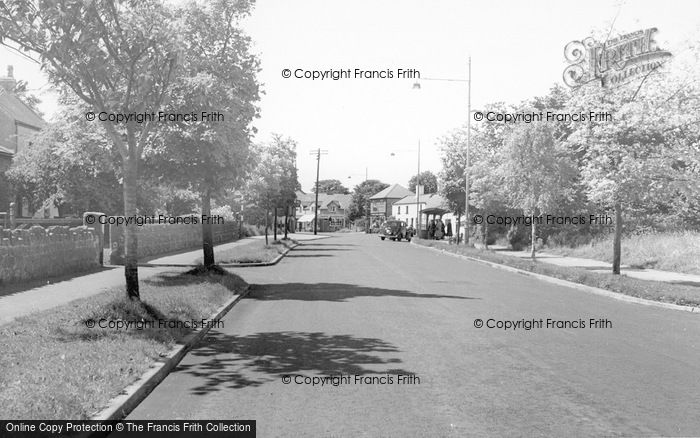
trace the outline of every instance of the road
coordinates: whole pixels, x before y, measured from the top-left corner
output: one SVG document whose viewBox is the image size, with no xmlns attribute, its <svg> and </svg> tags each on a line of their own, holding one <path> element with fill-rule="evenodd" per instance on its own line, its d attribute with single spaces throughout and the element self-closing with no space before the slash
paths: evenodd
<svg viewBox="0 0 700 438">
<path fill-rule="evenodd" d="M 402 242 L 381 241 L 375 236 L 348 234 L 303 244 L 276 266 L 233 270 L 256 287 L 225 317 L 223 329 L 212 331 L 181 363 L 179 367 L 128 417 L 135 419 L 257 419 L 258 436 L 410 437 L 419 436 L 700 436 L 700 315 L 622 302 L 442 255 Z M 493 325 L 495 321 L 552 320 L 568 322 L 568 328 L 500 329 L 474 326 L 476 318 Z M 351 376 L 337 386 L 304 384 L 304 377 Z M 603 319 L 608 328 L 589 328 L 590 319 Z M 399 376 L 416 376 L 419 380 L 398 382 Z M 587 328 L 572 328 L 581 318 Z M 292 376 L 292 383 L 285 384 L 282 376 Z"/>
</svg>

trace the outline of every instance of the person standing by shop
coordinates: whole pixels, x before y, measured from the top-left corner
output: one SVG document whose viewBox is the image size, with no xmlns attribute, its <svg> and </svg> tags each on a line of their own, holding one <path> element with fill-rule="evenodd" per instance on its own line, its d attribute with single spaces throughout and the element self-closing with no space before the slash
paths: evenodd
<svg viewBox="0 0 700 438">
<path fill-rule="evenodd" d="M 437 220 L 435 224 L 435 238 L 436 240 L 440 240 L 443 238 L 444 234 L 444 224 L 441 219 L 437 219 Z"/>
</svg>

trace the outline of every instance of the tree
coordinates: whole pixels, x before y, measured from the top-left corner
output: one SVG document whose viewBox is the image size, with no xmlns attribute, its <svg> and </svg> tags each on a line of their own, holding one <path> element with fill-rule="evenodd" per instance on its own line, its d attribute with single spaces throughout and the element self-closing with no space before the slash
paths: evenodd
<svg viewBox="0 0 700 438">
<path fill-rule="evenodd" d="M 256 152 L 255 161 L 257 165 L 250 175 L 246 192 L 248 202 L 265 211 L 265 234 L 266 244 L 268 244 L 268 230 L 270 210 L 286 205 L 290 205 L 296 197 L 296 191 L 299 186 L 296 175 L 295 159 L 296 155 L 296 143 L 291 139 L 275 134 L 269 143 L 261 145 Z"/>
<path fill-rule="evenodd" d="M 390 186 L 389 185 L 378 180 L 371 179 L 364 181 L 356 186 L 353 190 L 351 201 L 349 208 L 348 219 L 352 221 L 369 215 L 369 198 L 372 196 Z"/>
<path fill-rule="evenodd" d="M 350 194 L 349 189 L 343 186 L 342 182 L 336 179 L 325 179 L 318 182 L 319 193 L 332 194 Z M 312 188 L 312 193 L 316 193 L 316 184 Z"/>
<path fill-rule="evenodd" d="M 36 113 L 39 115 L 42 115 L 38 107 L 41 101 L 37 96 L 29 91 L 28 86 L 28 82 L 23 80 L 18 80 L 16 83 L 12 93 L 16 96 L 25 104 L 29 107 Z"/>
<path fill-rule="evenodd" d="M 420 173 L 420 185 L 423 186 L 424 193 L 427 194 L 437 193 L 438 189 L 438 183 L 437 176 L 430 171 L 425 171 Z M 410 190 L 415 191 L 418 184 L 418 175 L 413 175 L 408 182 L 408 186 Z"/>
<path fill-rule="evenodd" d="M 290 208 L 293 206 L 297 198 L 297 192 L 301 187 L 298 178 L 296 166 L 296 142 L 290 138 L 285 139 L 278 135 L 273 133 L 273 139 L 280 168 L 280 190 L 275 207 L 275 230 L 274 239 L 277 240 L 277 214 L 280 208 L 283 209 L 285 218 L 285 239 L 287 236 L 288 216 Z"/>
<path fill-rule="evenodd" d="M 700 103 L 696 72 L 675 71 L 672 60 L 666 68 L 650 70 L 648 74 L 612 89 L 602 89 L 590 83 L 574 91 L 570 104 L 572 109 L 590 108 L 611 114 L 610 120 L 579 127 L 567 140 L 583 153 L 582 173 L 589 198 L 601 206 L 615 210 L 612 272 L 619 275 L 621 262 L 621 238 L 624 226 L 623 213 L 645 206 L 650 215 L 658 212 L 657 208 L 670 200 L 697 199 L 700 195 L 700 159 L 697 108 Z"/>
<path fill-rule="evenodd" d="M 226 189 L 234 189 L 247 166 L 251 132 L 250 124 L 259 111 L 253 103 L 259 99 L 258 86 L 255 75 L 259 69 L 259 62 L 249 51 L 251 42 L 237 27 L 238 21 L 250 11 L 251 3 L 217 0 L 206 4 L 190 3 L 179 11 L 178 15 L 182 17 L 184 38 L 179 73 L 172 87 L 170 102 L 164 109 L 175 114 L 194 114 L 193 119 L 162 125 L 159 138 L 148 159 L 160 164 L 160 176 L 174 186 L 192 190 L 201 195 L 203 263 L 207 270 L 215 265 L 213 245 L 212 224 L 205 219 L 211 216 L 211 203 L 213 198 L 221 197 Z"/>
<path fill-rule="evenodd" d="M 466 139 L 466 129 L 462 130 L 456 130 L 443 137 L 440 141 L 440 149 L 441 153 L 442 169 L 439 176 L 441 182 L 439 193 L 447 199 L 449 209 L 454 212 L 457 219 L 455 234 L 459 236 L 461 223 L 460 222 L 461 215 L 465 208 L 465 197 Z M 465 226 L 465 232 L 468 232 L 468 222 Z"/>
<path fill-rule="evenodd" d="M 497 211 L 503 213 L 506 209 L 506 200 L 503 185 L 503 175 L 500 171 L 500 166 L 503 161 L 505 139 L 508 131 L 507 125 L 502 123 L 482 123 L 473 128 L 470 146 L 470 201 L 484 216 Z M 483 112 L 507 113 L 512 111 L 501 102 L 485 105 Z M 488 246 L 489 232 L 488 220 L 484 220 L 481 225 L 484 246 Z"/>
<path fill-rule="evenodd" d="M 79 217 L 84 211 L 99 211 L 111 215 L 118 214 L 123 205 L 122 192 L 115 163 L 118 159 L 111 150 L 105 134 L 101 127 L 90 126 L 85 119 L 85 105 L 74 102 L 68 105 L 65 101 L 60 118 L 61 122 L 51 124 L 33 138 L 32 142 L 13 158 L 12 165 L 7 174 L 14 187 L 17 194 L 27 199 L 32 209 L 38 207 L 38 203 L 49 199 L 64 212 L 68 212 Z"/>
<path fill-rule="evenodd" d="M 17 50 L 38 55 L 42 66 L 54 84 L 67 86 L 98 114 L 133 114 L 158 113 L 169 92 L 175 72 L 180 44 L 180 34 L 170 11 L 157 0 L 130 1 L 124 0 L 81 2 L 66 0 L 56 0 L 43 2 L 0 2 L 0 43 Z M 114 150 L 119 154 L 123 180 L 124 213 L 127 217 L 137 214 L 139 164 L 156 120 L 145 120 L 142 124 L 133 118 L 121 124 L 105 121 L 101 123 L 110 138 Z M 137 256 L 138 244 L 136 227 L 127 227 L 125 231 L 126 256 L 125 265 L 126 293 L 129 298 L 139 299 Z"/>
<path fill-rule="evenodd" d="M 505 153 L 503 157 L 502 170 L 504 187 L 510 206 L 522 210 L 524 214 L 532 218 L 531 231 L 531 257 L 535 259 L 537 230 L 537 216 L 548 212 L 564 199 L 571 195 L 571 182 L 575 175 L 575 168 L 566 148 L 554 138 L 554 129 L 551 123 L 538 123 L 515 125 L 505 144 Z"/>
</svg>

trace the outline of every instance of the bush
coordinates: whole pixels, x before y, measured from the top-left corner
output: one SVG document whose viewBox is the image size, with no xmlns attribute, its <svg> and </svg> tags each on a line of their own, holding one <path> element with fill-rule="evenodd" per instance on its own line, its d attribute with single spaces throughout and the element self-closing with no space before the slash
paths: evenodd
<svg viewBox="0 0 700 438">
<path fill-rule="evenodd" d="M 241 231 L 241 238 L 248 237 L 263 235 L 265 231 L 263 227 L 257 225 L 249 224 L 242 224 Z"/>
<path fill-rule="evenodd" d="M 522 250 L 526 248 L 529 242 L 529 237 L 528 232 L 526 232 L 530 230 L 524 227 L 520 227 L 514 226 L 509 229 L 507 233 L 506 237 L 510 245 L 513 250 L 518 251 Z"/>
</svg>

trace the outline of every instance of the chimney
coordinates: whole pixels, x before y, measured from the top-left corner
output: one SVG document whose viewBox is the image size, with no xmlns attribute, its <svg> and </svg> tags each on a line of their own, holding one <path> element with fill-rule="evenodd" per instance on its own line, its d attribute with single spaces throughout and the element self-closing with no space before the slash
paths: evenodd
<svg viewBox="0 0 700 438">
<path fill-rule="evenodd" d="M 416 194 L 422 195 L 426 194 L 424 192 L 424 186 L 422 185 L 416 185 Z"/>
<path fill-rule="evenodd" d="M 8 92 L 12 92 L 15 88 L 16 82 L 13 75 L 13 66 L 9 65 L 7 67 L 7 71 L 8 77 L 0 77 L 0 85 L 4 90 Z"/>
</svg>

